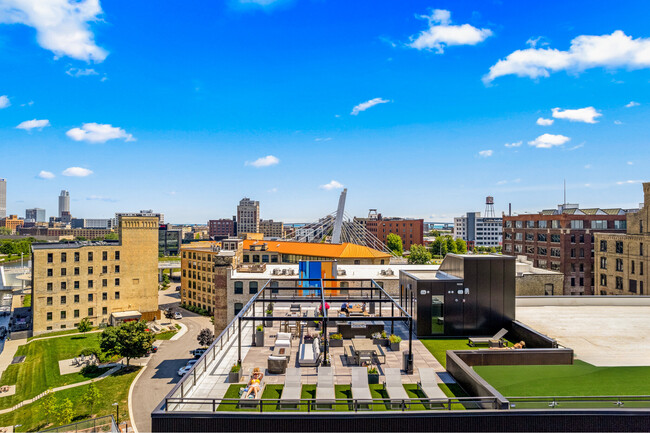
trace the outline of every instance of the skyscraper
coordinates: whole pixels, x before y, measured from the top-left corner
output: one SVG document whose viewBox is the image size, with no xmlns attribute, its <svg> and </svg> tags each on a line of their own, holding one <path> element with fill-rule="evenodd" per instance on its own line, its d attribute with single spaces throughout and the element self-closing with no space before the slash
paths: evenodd
<svg viewBox="0 0 650 433">
<path fill-rule="evenodd" d="M 25 218 L 29 220 L 33 220 L 36 222 L 46 222 L 46 213 L 45 209 L 38 208 L 34 208 L 32 209 L 26 209 L 26 213 Z"/>
<path fill-rule="evenodd" d="M 259 233 L 260 217 L 260 210 L 259 201 L 254 201 L 246 197 L 242 199 L 237 207 L 237 234 L 248 233 Z"/>
<path fill-rule="evenodd" d="M 70 199 L 69 192 L 66 190 L 62 190 L 58 199 L 59 199 L 58 206 L 58 217 L 60 218 L 63 216 L 63 212 L 67 212 L 69 215 L 70 211 Z"/>
<path fill-rule="evenodd" d="M 6 180 L 0 178 L 0 218 L 5 218 L 6 216 Z"/>
</svg>

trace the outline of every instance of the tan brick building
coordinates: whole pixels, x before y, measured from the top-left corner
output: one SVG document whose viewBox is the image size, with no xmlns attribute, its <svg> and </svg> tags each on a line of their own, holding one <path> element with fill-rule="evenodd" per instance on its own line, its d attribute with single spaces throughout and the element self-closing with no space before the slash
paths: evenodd
<svg viewBox="0 0 650 433">
<path fill-rule="evenodd" d="M 18 227 L 22 227 L 24 224 L 24 220 L 17 217 L 17 215 L 10 215 L 10 216 L 0 219 L 0 227 L 4 227 L 10 229 L 12 234 L 16 233 Z"/>
<path fill-rule="evenodd" d="M 284 228 L 284 224 L 280 221 L 276 221 L 272 220 L 260 220 L 259 227 L 260 232 L 266 237 L 275 238 L 283 238 L 285 234 Z"/>
<path fill-rule="evenodd" d="M 94 326 L 114 323 L 116 319 L 115 312 L 119 316 L 140 317 L 148 321 L 161 316 L 158 307 L 158 219 L 153 217 L 125 217 L 119 219 L 119 241 L 56 243 L 32 244 L 32 279 L 33 331 L 35 335 L 51 331 L 73 328 L 80 320 L 87 317 Z"/>
<path fill-rule="evenodd" d="M 644 205 L 637 213 L 627 213 L 626 233 L 616 234 L 595 233 L 595 267 L 596 273 L 595 282 L 596 286 L 595 295 L 648 295 L 648 286 L 650 282 L 648 275 L 648 268 L 649 264 L 647 249 L 650 244 L 650 182 L 643 183 Z"/>
</svg>

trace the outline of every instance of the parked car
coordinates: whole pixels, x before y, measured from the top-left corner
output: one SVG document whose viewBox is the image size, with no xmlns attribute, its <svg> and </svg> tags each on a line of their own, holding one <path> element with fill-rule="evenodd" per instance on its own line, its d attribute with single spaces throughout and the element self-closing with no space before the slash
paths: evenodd
<svg viewBox="0 0 650 433">
<path fill-rule="evenodd" d="M 190 353 L 191 354 L 196 358 L 200 358 L 207 350 L 206 348 L 196 348 L 198 349 L 191 350 Z"/>
<path fill-rule="evenodd" d="M 181 313 L 177 311 L 178 312 L 174 312 L 174 316 L 172 317 L 176 320 L 178 320 L 182 319 L 182 315 Z"/>
<path fill-rule="evenodd" d="M 151 352 L 152 351 L 154 353 L 156 353 L 158 350 L 158 346 L 152 346 Z"/>
<path fill-rule="evenodd" d="M 184 366 L 179 369 L 178 372 L 177 372 L 179 376 L 184 376 L 191 368 L 191 366 Z"/>
</svg>

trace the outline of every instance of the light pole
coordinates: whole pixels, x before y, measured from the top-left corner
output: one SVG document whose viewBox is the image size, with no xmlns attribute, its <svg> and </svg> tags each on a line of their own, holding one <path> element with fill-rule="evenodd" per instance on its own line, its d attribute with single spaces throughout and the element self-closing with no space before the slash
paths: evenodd
<svg viewBox="0 0 650 433">
<path fill-rule="evenodd" d="M 116 412 L 117 416 L 116 421 L 116 423 L 119 427 L 119 403 L 115 402 L 111 405 L 114 406 L 116 406 Z"/>
</svg>

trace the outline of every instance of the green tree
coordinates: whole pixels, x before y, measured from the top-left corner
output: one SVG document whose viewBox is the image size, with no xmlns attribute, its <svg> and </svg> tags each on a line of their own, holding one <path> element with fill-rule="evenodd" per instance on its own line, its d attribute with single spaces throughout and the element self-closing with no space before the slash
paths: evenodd
<svg viewBox="0 0 650 433">
<path fill-rule="evenodd" d="M 100 393 L 95 383 L 91 383 L 88 388 L 84 394 L 82 398 L 83 403 L 90 406 L 90 415 L 94 414 L 93 413 L 93 407 L 95 402 L 99 400 L 100 396 Z"/>
<path fill-rule="evenodd" d="M 7 227 L 0 227 L 0 235 L 11 235 L 12 233 L 11 229 Z"/>
<path fill-rule="evenodd" d="M 214 333 L 209 328 L 205 328 L 200 331 L 200 332 L 197 337 L 197 340 L 202 347 L 206 347 L 211 345 L 213 342 L 215 338 Z"/>
<path fill-rule="evenodd" d="M 489 249 L 489 253 L 496 253 L 497 251 L 495 247 L 490 247 Z"/>
<path fill-rule="evenodd" d="M 436 237 L 436 238 L 440 236 L 440 231 L 435 229 L 433 229 L 429 232 L 428 236 L 432 237 Z"/>
<path fill-rule="evenodd" d="M 82 333 L 86 333 L 92 329 L 92 326 L 89 319 L 87 318 L 88 317 L 84 318 L 79 322 L 77 326 L 77 330 Z"/>
<path fill-rule="evenodd" d="M 427 264 L 431 261 L 432 257 L 430 252 L 422 245 L 416 245 L 412 245 L 410 249 L 410 253 L 408 257 L 408 264 Z"/>
<path fill-rule="evenodd" d="M 117 233 L 109 233 L 103 238 L 106 240 L 119 240 L 119 237 Z"/>
<path fill-rule="evenodd" d="M 55 395 L 50 391 L 42 400 L 42 405 L 46 418 L 46 422 L 49 424 L 55 417 L 57 413 L 57 400 Z"/>
<path fill-rule="evenodd" d="M 463 254 L 467 253 L 467 245 L 465 241 L 461 238 L 457 238 L 455 242 L 456 244 L 456 250 L 458 254 Z"/>
<path fill-rule="evenodd" d="M 457 253 L 457 248 L 456 243 L 453 238 L 454 237 L 448 236 L 446 237 L 447 249 L 448 253 Z"/>
<path fill-rule="evenodd" d="M 386 245 L 393 253 L 399 256 L 403 256 L 403 246 L 401 237 L 398 234 L 391 233 L 387 236 Z"/>
<path fill-rule="evenodd" d="M 57 408 L 57 420 L 60 425 L 70 424 L 72 420 L 74 414 L 72 401 L 67 397 Z"/>
<path fill-rule="evenodd" d="M 147 330 L 146 322 L 142 321 L 132 321 L 123 324 L 118 327 L 110 327 L 105 329 L 100 336 L 100 347 L 103 352 L 110 354 L 118 355 L 127 359 L 127 368 L 129 365 L 130 359 L 145 356 L 151 349 L 155 336 Z"/>
</svg>

